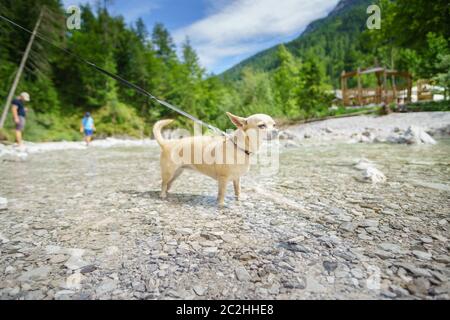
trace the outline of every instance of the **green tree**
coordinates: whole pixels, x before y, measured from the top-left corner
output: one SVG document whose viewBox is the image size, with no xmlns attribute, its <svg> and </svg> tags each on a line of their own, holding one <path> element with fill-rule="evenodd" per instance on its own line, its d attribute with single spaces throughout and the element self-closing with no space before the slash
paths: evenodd
<svg viewBox="0 0 450 320">
<path fill-rule="evenodd" d="M 316 116 L 329 107 L 333 95 L 329 92 L 331 88 L 330 86 L 326 84 L 326 79 L 323 68 L 313 55 L 308 55 L 302 64 L 300 71 L 300 75 L 303 85 L 298 96 L 298 103 L 303 114 L 307 116 Z"/>
<path fill-rule="evenodd" d="M 197 53 L 196 53 L 191 44 L 189 38 L 186 38 L 186 39 L 182 46 L 182 53 L 183 61 L 184 65 L 188 68 L 191 78 L 192 76 L 194 79 L 201 80 L 205 74 L 205 70 L 201 67 Z"/>
<path fill-rule="evenodd" d="M 273 75 L 274 93 L 276 103 L 279 109 L 281 109 L 283 114 L 287 116 L 291 116 L 298 113 L 297 96 L 302 84 L 299 75 L 299 68 L 300 62 L 292 56 L 292 54 L 288 51 L 284 45 L 280 45 L 277 53 L 279 62 L 279 66 L 275 71 Z"/>
<path fill-rule="evenodd" d="M 164 26 L 164 25 L 160 23 L 156 23 L 153 29 L 152 36 L 152 42 L 155 48 L 157 56 L 163 59 L 163 60 L 167 60 L 174 59 L 176 55 L 175 52 L 175 46 L 171 37 L 168 30 Z"/>
</svg>

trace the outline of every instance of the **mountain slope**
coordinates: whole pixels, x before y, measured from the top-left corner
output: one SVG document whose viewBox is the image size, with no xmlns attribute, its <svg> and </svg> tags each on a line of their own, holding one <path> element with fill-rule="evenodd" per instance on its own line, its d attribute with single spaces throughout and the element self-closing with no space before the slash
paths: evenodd
<svg viewBox="0 0 450 320">
<path fill-rule="evenodd" d="M 339 76 L 343 69 L 351 69 L 355 67 L 356 62 L 362 53 L 361 45 L 359 41 L 359 36 L 365 28 L 367 17 L 366 8 L 374 1 L 368 0 L 341 0 L 332 12 L 325 18 L 312 22 L 298 38 L 285 44 L 288 50 L 296 56 L 301 58 L 308 54 L 312 54 L 324 62 L 327 75 L 331 84 L 337 85 Z M 277 67 L 277 60 L 276 55 L 277 45 L 259 53 L 245 60 L 223 73 L 222 77 L 229 80 L 234 80 L 239 79 L 243 69 L 249 67 L 256 71 L 270 71 Z"/>
</svg>

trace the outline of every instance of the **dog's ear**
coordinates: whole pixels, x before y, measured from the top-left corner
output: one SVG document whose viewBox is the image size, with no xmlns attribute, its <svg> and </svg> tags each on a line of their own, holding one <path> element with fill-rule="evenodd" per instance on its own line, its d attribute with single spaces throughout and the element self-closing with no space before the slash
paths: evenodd
<svg viewBox="0 0 450 320">
<path fill-rule="evenodd" d="M 234 115 L 229 112 L 226 112 L 227 116 L 229 117 L 231 121 L 235 126 L 239 128 L 243 128 L 247 123 L 247 121 L 245 118 Z"/>
</svg>

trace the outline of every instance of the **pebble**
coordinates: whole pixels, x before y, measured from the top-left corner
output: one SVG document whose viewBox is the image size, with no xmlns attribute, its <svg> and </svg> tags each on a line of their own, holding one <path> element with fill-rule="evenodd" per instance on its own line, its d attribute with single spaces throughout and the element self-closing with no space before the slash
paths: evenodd
<svg viewBox="0 0 450 320">
<path fill-rule="evenodd" d="M 430 260 L 432 258 L 432 254 L 431 253 L 417 250 L 413 250 L 412 253 L 418 258 L 424 260 Z"/>
<path fill-rule="evenodd" d="M 338 267 L 338 263 L 334 261 L 323 261 L 323 266 L 328 273 L 330 273 L 334 271 Z"/>
<path fill-rule="evenodd" d="M 402 251 L 399 245 L 391 243 L 382 243 L 378 246 L 383 250 L 395 253 L 401 253 Z"/>
<path fill-rule="evenodd" d="M 281 281 L 283 285 L 283 287 L 290 289 L 305 289 L 307 286 L 307 282 L 306 278 L 302 277 L 294 277 L 292 278 L 285 278 Z"/>
<path fill-rule="evenodd" d="M 77 270 L 89 265 L 90 264 L 86 262 L 79 257 L 75 256 L 73 256 L 69 258 L 64 265 L 69 269 L 72 270 Z"/>
<path fill-rule="evenodd" d="M 359 226 L 364 227 L 378 227 L 379 223 L 379 221 L 377 220 L 371 219 L 367 219 L 362 221 L 359 223 Z"/>
<path fill-rule="evenodd" d="M 80 272 L 81 274 L 85 274 L 90 273 L 96 270 L 98 268 L 94 265 L 88 265 L 86 266 L 81 268 Z"/>
<path fill-rule="evenodd" d="M 46 279 L 51 270 L 52 270 L 50 266 L 42 266 L 44 267 L 39 267 L 23 273 L 22 274 L 18 279 L 20 281 L 37 281 Z"/>
<path fill-rule="evenodd" d="M 420 238 L 420 239 L 423 243 L 430 244 L 434 241 L 433 240 L 431 237 L 425 236 L 423 237 Z"/>
<path fill-rule="evenodd" d="M 69 276 L 66 280 L 66 288 L 70 290 L 80 290 L 81 288 L 81 283 L 84 277 L 79 273 L 78 272 Z"/>
<path fill-rule="evenodd" d="M 200 285 L 194 285 L 193 288 L 194 292 L 199 296 L 204 296 L 207 291 L 207 287 Z"/>
<path fill-rule="evenodd" d="M 115 280 L 108 279 L 101 282 L 99 286 L 96 288 L 96 292 L 97 296 L 101 296 L 107 293 L 109 293 L 116 289 L 118 282 Z"/>
<path fill-rule="evenodd" d="M 349 222 L 345 222 L 343 223 L 338 227 L 341 229 L 348 232 L 353 232 L 356 228 L 356 227 L 353 223 Z"/>
<path fill-rule="evenodd" d="M 246 269 L 245 267 L 240 266 L 235 269 L 235 274 L 238 280 L 241 281 L 249 281 L 251 280 L 251 276 L 250 275 Z"/>
<path fill-rule="evenodd" d="M 428 294 L 428 291 L 430 287 L 430 283 L 427 279 L 423 278 L 418 278 L 413 280 L 413 283 L 412 283 L 408 285 L 408 289 L 411 293 L 412 294 L 421 294 L 425 295 Z"/>
</svg>

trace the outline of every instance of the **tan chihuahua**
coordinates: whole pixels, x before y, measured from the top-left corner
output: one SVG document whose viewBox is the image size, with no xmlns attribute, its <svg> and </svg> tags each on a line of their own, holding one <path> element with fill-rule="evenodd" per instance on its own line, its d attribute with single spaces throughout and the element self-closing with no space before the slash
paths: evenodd
<svg viewBox="0 0 450 320">
<path fill-rule="evenodd" d="M 218 181 L 218 205 L 223 206 L 227 183 L 233 181 L 236 200 L 240 195 L 240 177 L 249 171 L 250 165 L 250 156 L 256 153 L 265 139 L 273 139 L 277 134 L 275 122 L 270 116 L 263 114 L 256 114 L 247 118 L 239 117 L 227 112 L 228 116 L 237 129 L 227 137 L 221 136 L 196 136 L 172 140 L 163 139 L 161 132 L 162 128 L 174 120 L 160 120 L 153 126 L 153 133 L 161 148 L 160 164 L 162 181 L 161 198 L 165 198 L 172 184 L 185 168 L 194 169 Z"/>
</svg>

